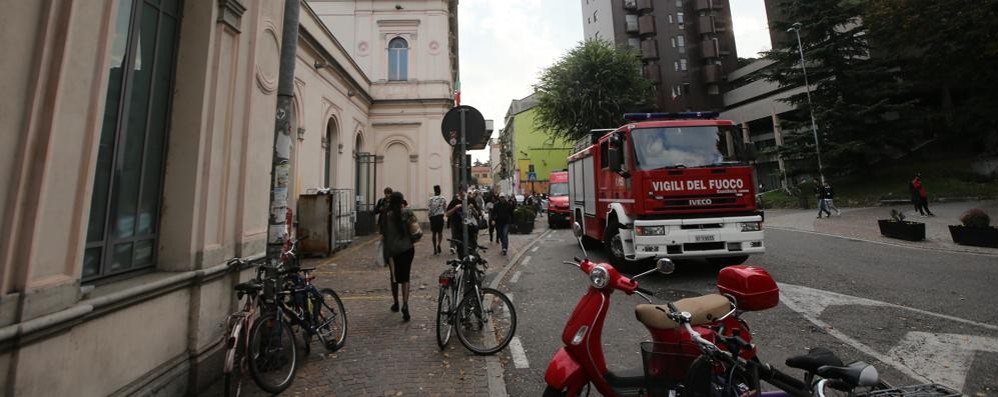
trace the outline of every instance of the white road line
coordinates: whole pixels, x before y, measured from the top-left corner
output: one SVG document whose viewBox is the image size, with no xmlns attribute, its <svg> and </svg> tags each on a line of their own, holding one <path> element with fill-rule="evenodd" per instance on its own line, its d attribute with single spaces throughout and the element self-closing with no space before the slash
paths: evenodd
<svg viewBox="0 0 998 397">
<path fill-rule="evenodd" d="M 532 252 L 536 252 L 539 248 L 539 246 L 536 246 L 532 248 L 531 251 Z"/>
<path fill-rule="evenodd" d="M 509 344 L 510 351 L 515 368 L 522 369 L 529 368 L 529 362 L 527 358 L 523 348 L 520 340 L 518 336 L 514 336 Z"/>
<path fill-rule="evenodd" d="M 522 272 L 520 271 L 516 271 L 513 275 L 510 280 L 511 283 L 517 283 L 520 276 L 521 276 Z"/>
<path fill-rule="evenodd" d="M 998 339 L 970 335 L 950 334 L 936 334 L 924 332 L 909 332 L 900 343 L 887 354 L 910 367 L 915 372 L 932 376 L 934 381 L 950 386 L 957 390 L 962 390 L 966 382 L 966 377 L 978 352 L 998 352 Z"/>
<path fill-rule="evenodd" d="M 532 256 L 528 255 L 521 261 L 520 265 L 523 266 L 528 264 L 532 258 Z"/>
<path fill-rule="evenodd" d="M 513 293 L 511 292 L 507 293 L 506 294 L 507 297 L 512 303 L 513 299 Z"/>
</svg>

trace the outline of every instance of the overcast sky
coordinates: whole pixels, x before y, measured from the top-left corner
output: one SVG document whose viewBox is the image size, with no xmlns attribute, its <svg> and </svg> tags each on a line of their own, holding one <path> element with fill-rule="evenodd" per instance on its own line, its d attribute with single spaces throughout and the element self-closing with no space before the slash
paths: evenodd
<svg viewBox="0 0 998 397">
<path fill-rule="evenodd" d="M 581 7 L 581 0 L 461 0 L 459 4 L 459 45 L 462 104 L 475 107 L 487 118 L 495 121 L 495 137 L 503 124 L 503 118 L 511 100 L 528 96 L 541 71 L 558 60 L 583 39 Z M 763 0 L 730 0 L 738 55 L 742 57 L 753 57 L 759 51 L 768 50 L 770 46 Z M 472 153 L 476 160 L 488 161 L 488 154 L 485 150 Z"/>
</svg>

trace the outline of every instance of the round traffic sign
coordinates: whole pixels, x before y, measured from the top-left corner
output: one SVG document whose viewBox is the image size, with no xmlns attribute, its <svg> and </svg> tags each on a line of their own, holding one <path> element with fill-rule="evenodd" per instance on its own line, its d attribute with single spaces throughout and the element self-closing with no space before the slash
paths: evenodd
<svg viewBox="0 0 998 397">
<path fill-rule="evenodd" d="M 486 129 L 484 117 L 478 110 L 473 107 L 464 105 L 453 108 L 447 112 L 441 123 L 442 133 L 444 140 L 453 147 L 460 143 L 461 113 L 465 113 L 465 134 L 466 144 L 470 145 L 481 141 L 485 133 Z"/>
</svg>

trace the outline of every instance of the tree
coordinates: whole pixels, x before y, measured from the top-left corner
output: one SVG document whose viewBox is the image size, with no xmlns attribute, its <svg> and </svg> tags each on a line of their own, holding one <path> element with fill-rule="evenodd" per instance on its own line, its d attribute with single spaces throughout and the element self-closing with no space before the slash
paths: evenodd
<svg viewBox="0 0 998 397">
<path fill-rule="evenodd" d="M 622 47 L 614 47 L 611 43 L 601 40 L 586 40 L 553 65 L 542 72 L 539 83 L 533 87 L 540 94 L 536 108 L 539 127 L 571 142 L 589 136 L 589 130 L 603 128 L 615 128 L 623 123 L 622 114 L 631 111 L 640 111 L 651 101 L 652 83 L 640 75 L 641 61 L 632 50 Z"/>
<path fill-rule="evenodd" d="M 891 60 L 871 55 L 866 25 L 861 22 L 866 1 L 858 0 L 784 0 L 781 4 L 786 19 L 772 22 L 772 29 L 787 30 L 797 21 L 803 22 L 799 31 L 805 56 L 814 112 L 824 166 L 830 172 L 845 172 L 863 169 L 887 156 L 889 152 L 906 150 L 912 146 L 912 120 L 908 117 L 912 104 L 907 84 L 899 78 L 896 65 Z M 780 151 L 787 158 L 805 160 L 797 163 L 807 170 L 816 170 L 815 151 L 806 92 L 802 90 L 784 100 L 802 110 L 796 115 L 792 115 L 784 129 L 801 131 L 797 134 L 788 134 Z M 792 40 L 783 48 L 776 48 L 766 53 L 765 58 L 776 62 L 766 73 L 766 78 L 778 82 L 781 87 L 805 87 L 805 81 L 796 39 L 792 32 Z"/>
<path fill-rule="evenodd" d="M 998 120 L 993 115 L 994 109 L 998 108 L 998 22 L 998 2 L 973 0 L 869 0 L 864 21 L 869 27 L 871 40 L 877 43 L 880 55 L 898 60 L 903 78 L 911 83 L 919 97 L 918 109 L 932 135 L 969 142 L 978 150 L 998 151 Z"/>
</svg>

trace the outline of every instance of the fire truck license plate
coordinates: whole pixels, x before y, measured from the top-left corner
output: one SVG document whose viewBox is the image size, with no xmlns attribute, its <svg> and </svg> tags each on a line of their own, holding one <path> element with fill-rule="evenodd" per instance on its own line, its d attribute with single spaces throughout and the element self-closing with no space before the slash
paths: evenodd
<svg viewBox="0 0 998 397">
<path fill-rule="evenodd" d="M 695 241 L 698 242 L 708 242 L 715 241 L 715 236 L 713 235 L 696 235 L 695 237 Z"/>
</svg>

